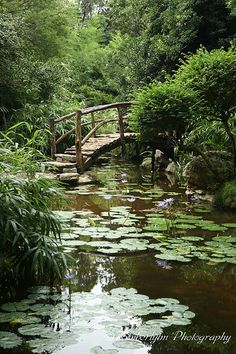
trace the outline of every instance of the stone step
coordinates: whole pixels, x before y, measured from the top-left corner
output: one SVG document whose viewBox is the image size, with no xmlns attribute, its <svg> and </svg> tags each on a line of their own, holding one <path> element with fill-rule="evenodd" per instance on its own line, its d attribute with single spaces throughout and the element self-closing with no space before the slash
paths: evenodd
<svg viewBox="0 0 236 354">
<path fill-rule="evenodd" d="M 59 175 L 59 180 L 65 183 L 72 184 L 70 183 L 77 184 L 79 180 L 79 174 L 77 173 L 63 173 Z"/>
<path fill-rule="evenodd" d="M 65 169 L 64 167 L 62 173 L 77 173 L 77 168 L 76 167 L 70 168 L 66 167 Z"/>
<path fill-rule="evenodd" d="M 56 157 L 56 161 L 59 162 L 76 162 L 76 157 L 75 155 L 67 154 L 56 154 L 55 157 Z"/>
<path fill-rule="evenodd" d="M 76 167 L 76 163 L 68 162 L 51 161 L 47 161 L 42 163 L 42 170 L 44 166 L 46 170 L 58 172 L 62 172 L 64 168 L 74 168 Z"/>
</svg>

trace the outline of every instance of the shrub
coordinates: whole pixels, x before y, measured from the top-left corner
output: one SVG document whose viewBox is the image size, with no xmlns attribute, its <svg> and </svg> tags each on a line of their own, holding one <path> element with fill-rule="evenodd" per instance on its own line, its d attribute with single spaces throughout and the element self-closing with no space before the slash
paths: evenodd
<svg viewBox="0 0 236 354">
<path fill-rule="evenodd" d="M 149 142 L 155 141 L 157 135 L 166 131 L 176 131 L 180 134 L 184 132 L 188 127 L 190 119 L 193 115 L 197 101 L 192 90 L 185 90 L 182 85 L 178 85 L 173 81 L 169 80 L 163 83 L 154 83 L 138 92 L 132 111 L 132 116 L 133 124 L 136 129 L 141 135 L 142 140 Z"/>
<path fill-rule="evenodd" d="M 201 103 L 201 108 L 197 118 L 200 125 L 204 119 L 212 122 L 219 121 L 227 134 L 233 150 L 234 165 L 236 168 L 236 137 L 232 130 L 233 126 L 233 121 L 236 111 L 236 52 L 234 47 L 232 47 L 227 51 L 220 49 L 209 52 L 203 48 L 199 49 L 195 55 L 188 56 L 174 75 L 174 80 L 178 85 L 182 85 L 183 90 L 193 90 Z"/>
<path fill-rule="evenodd" d="M 214 205 L 218 208 L 227 208 L 236 209 L 236 179 L 233 180 L 225 183 L 224 184 L 216 193 L 214 197 Z"/>
<path fill-rule="evenodd" d="M 41 280 L 51 280 L 63 277 L 63 272 L 67 265 L 67 261 L 60 248 L 60 240 L 61 226 L 60 221 L 56 218 L 51 209 L 52 205 L 56 206 L 56 202 L 61 203 L 64 197 L 62 191 L 57 182 L 43 178 L 35 178 L 35 173 L 40 167 L 40 163 L 37 159 L 44 156 L 34 148 L 30 146 L 17 147 L 9 137 L 9 131 L 0 142 L 0 259 L 6 259 L 16 279 Z"/>
</svg>

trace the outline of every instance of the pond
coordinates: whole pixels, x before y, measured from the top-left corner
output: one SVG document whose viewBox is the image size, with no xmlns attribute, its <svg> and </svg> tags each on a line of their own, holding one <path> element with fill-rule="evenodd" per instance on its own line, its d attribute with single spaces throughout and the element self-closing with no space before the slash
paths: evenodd
<svg viewBox="0 0 236 354">
<path fill-rule="evenodd" d="M 184 189 L 170 186 L 168 180 L 158 180 L 153 186 L 149 174 L 136 165 L 128 163 L 113 161 L 92 169 L 91 174 L 100 182 L 94 185 L 86 185 L 68 189 L 70 200 L 67 210 L 57 212 L 65 226 L 62 238 L 64 250 L 76 259 L 76 266 L 65 275 L 64 286 L 59 289 L 51 289 L 45 286 L 27 289 L 24 296 L 13 303 L 2 304 L 0 314 L 0 353 L 26 354 L 30 353 L 83 354 L 163 354 L 168 353 L 221 354 L 236 353 L 236 232 L 235 213 L 216 211 L 196 199 L 188 200 L 184 193 Z"/>
</svg>

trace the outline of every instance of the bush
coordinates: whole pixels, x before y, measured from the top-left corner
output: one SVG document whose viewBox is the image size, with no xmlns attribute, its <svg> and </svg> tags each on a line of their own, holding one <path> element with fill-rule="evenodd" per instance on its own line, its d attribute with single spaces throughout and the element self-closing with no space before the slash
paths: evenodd
<svg viewBox="0 0 236 354">
<path fill-rule="evenodd" d="M 236 52 L 234 47 L 232 47 L 227 51 L 220 49 L 209 52 L 203 48 L 199 49 L 195 55 L 188 56 L 174 75 L 174 80 L 178 85 L 182 85 L 183 90 L 193 90 L 200 103 L 200 109 L 197 116 L 198 124 L 201 125 L 203 121 L 216 122 L 221 122 L 221 125 L 227 135 L 232 147 L 234 163 L 236 169 L 236 137 L 233 131 L 234 122 L 233 122 L 236 112 Z"/>
<path fill-rule="evenodd" d="M 132 113 L 133 126 L 141 135 L 141 139 L 147 142 L 151 142 L 155 141 L 157 134 L 174 130 L 181 134 L 188 128 L 190 117 L 193 116 L 197 101 L 194 93 L 190 90 L 185 90 L 182 85 L 178 85 L 173 81 L 169 80 L 163 83 L 154 83 L 140 91 L 138 93 L 135 100 L 135 105 L 133 106 Z"/>
<path fill-rule="evenodd" d="M 218 208 L 227 208 L 236 209 L 236 179 L 233 180 L 228 182 L 227 182 L 217 191 L 214 197 L 214 205 Z"/>
</svg>

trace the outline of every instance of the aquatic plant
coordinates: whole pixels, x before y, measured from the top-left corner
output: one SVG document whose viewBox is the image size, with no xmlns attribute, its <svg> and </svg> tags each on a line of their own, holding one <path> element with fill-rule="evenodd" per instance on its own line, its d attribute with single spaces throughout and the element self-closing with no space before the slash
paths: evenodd
<svg viewBox="0 0 236 354">
<path fill-rule="evenodd" d="M 188 326 L 195 315 L 186 305 L 180 304 L 178 300 L 173 298 L 164 298 L 150 299 L 147 295 L 139 294 L 135 288 L 114 288 L 110 292 L 97 295 L 89 292 L 78 292 L 70 294 L 70 311 L 68 311 L 68 297 L 64 294 L 59 294 L 49 287 L 34 287 L 29 290 L 28 298 L 22 300 L 11 307 L 9 303 L 2 305 L 0 315 L 5 323 L 9 323 L 9 318 L 18 317 L 20 312 L 12 311 L 13 307 L 20 308 L 27 306 L 21 313 L 26 323 L 18 323 L 16 330 L 22 337 L 15 333 L 7 332 L 0 332 L 0 348 L 11 348 L 16 347 L 22 343 L 29 345 L 33 353 L 44 353 L 48 351 L 52 352 L 66 346 L 77 343 L 81 340 L 81 336 L 97 330 L 98 326 L 113 339 L 113 347 L 120 349 L 136 349 L 144 347 L 142 341 L 162 333 L 168 327 L 181 325 Z M 106 350 L 96 345 L 95 341 L 91 341 L 91 353 L 117 353 L 116 349 Z M 34 322 L 28 321 L 33 317 L 39 320 Z M 152 317 L 148 321 L 145 316 Z M 131 339 L 134 335 L 136 339 Z"/>
<path fill-rule="evenodd" d="M 171 207 L 175 199 L 173 198 L 168 198 L 166 199 L 165 199 L 162 201 L 158 203 L 157 202 L 157 207 L 161 209 L 165 209 L 170 207 L 170 205 Z"/>
<path fill-rule="evenodd" d="M 157 203 L 157 208 L 162 211 L 162 212 L 164 216 L 167 229 L 166 231 L 168 235 L 172 236 L 175 229 L 176 223 L 175 225 L 175 220 L 176 218 L 174 210 L 173 211 L 172 206 L 175 200 L 174 198 L 167 198 L 162 201 Z"/>
<path fill-rule="evenodd" d="M 66 266 L 66 257 L 61 251 L 61 242 L 60 238 L 61 230 L 61 223 L 50 209 L 52 205 L 60 205 L 64 198 L 62 189 L 56 181 L 49 180 L 45 178 L 35 178 L 35 173 L 41 164 L 36 160 L 39 155 L 42 159 L 42 154 L 29 145 L 21 147 L 15 145 L 14 141 L 8 136 L 0 142 L 0 169 L 1 173 L 0 178 L 0 256 L 10 262 L 11 273 L 13 273 L 14 283 L 21 279 L 25 281 L 38 280 L 51 281 L 56 278 L 63 278 L 63 271 Z"/>
</svg>

